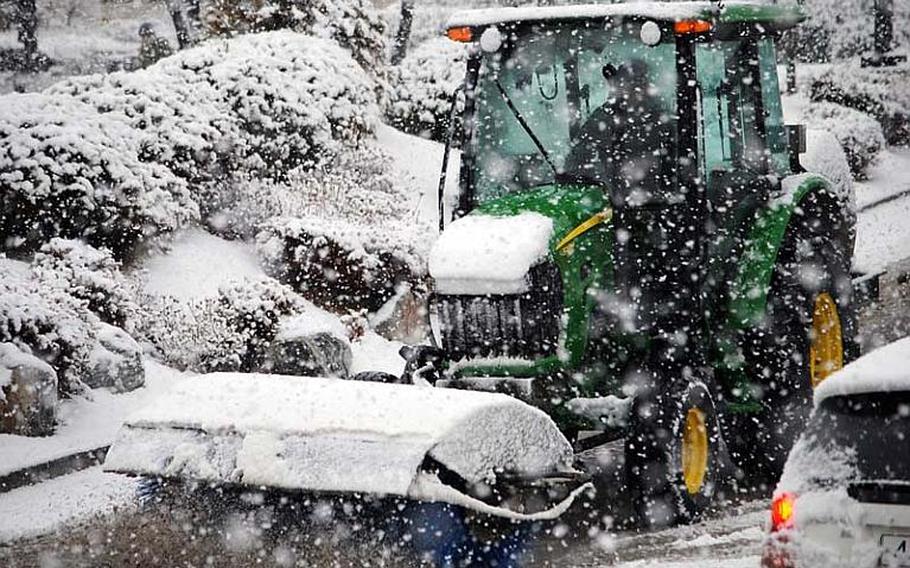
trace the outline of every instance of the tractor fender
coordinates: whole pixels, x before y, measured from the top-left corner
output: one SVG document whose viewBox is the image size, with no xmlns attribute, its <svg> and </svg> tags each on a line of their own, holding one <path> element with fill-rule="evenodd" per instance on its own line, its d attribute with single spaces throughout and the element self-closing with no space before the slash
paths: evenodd
<svg viewBox="0 0 910 568">
<path fill-rule="evenodd" d="M 808 196 L 818 195 L 817 204 L 812 206 L 824 208 L 824 217 L 839 218 L 840 224 L 846 228 L 845 243 L 852 248 L 853 215 L 849 204 L 826 177 L 812 173 L 803 173 L 783 178 L 780 190 L 758 214 L 747 236 L 744 249 L 730 282 L 728 310 L 728 324 L 730 328 L 741 330 L 759 325 L 763 318 L 776 262 L 786 234 L 800 206 L 805 203 Z"/>
</svg>

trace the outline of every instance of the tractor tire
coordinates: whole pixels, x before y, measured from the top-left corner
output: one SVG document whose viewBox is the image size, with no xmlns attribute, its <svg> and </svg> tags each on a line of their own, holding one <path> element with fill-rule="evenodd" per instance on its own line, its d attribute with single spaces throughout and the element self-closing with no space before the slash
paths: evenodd
<svg viewBox="0 0 910 568">
<path fill-rule="evenodd" d="M 659 527 L 695 521 L 717 501 L 729 470 L 730 461 L 722 435 L 711 389 L 701 382 L 691 382 L 677 394 L 661 397 L 637 396 L 632 414 L 630 433 L 625 442 L 625 459 L 626 477 L 633 501 L 634 512 L 642 525 L 649 527 Z"/>
<path fill-rule="evenodd" d="M 858 355 L 856 318 L 851 302 L 850 260 L 852 255 L 850 231 L 844 222 L 833 221 L 838 217 L 815 196 L 810 194 L 790 224 L 779 252 L 768 296 L 766 316 L 761 326 L 748 332 L 743 342 L 746 371 L 752 384 L 760 386 L 762 410 L 758 415 L 739 417 L 727 433 L 747 485 L 767 489 L 778 481 L 789 452 L 805 425 L 812 407 L 813 388 L 830 373 Z"/>
</svg>

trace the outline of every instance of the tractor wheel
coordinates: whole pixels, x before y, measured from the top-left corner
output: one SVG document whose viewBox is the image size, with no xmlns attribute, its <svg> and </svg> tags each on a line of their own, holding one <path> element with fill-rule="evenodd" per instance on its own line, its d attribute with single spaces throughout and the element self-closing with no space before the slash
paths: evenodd
<svg viewBox="0 0 910 568">
<path fill-rule="evenodd" d="M 768 296 L 766 316 L 762 326 L 750 332 L 744 342 L 745 366 L 751 382 L 761 387 L 763 409 L 759 415 L 740 418 L 730 437 L 747 481 L 772 485 L 779 477 L 788 453 L 807 421 L 812 405 L 812 391 L 824 379 L 858 354 L 855 341 L 856 319 L 851 303 L 849 233 L 844 224 L 835 222 L 836 215 L 824 214 L 828 209 L 820 205 L 815 197 L 810 195 L 798 216 L 794 217 L 778 256 Z"/>
<path fill-rule="evenodd" d="M 702 382 L 692 382 L 678 395 L 664 398 L 637 397 L 631 421 L 631 431 L 626 440 L 625 455 L 626 476 L 632 493 L 634 509 L 640 521 L 647 526 L 664 526 L 680 522 L 690 522 L 699 518 L 715 501 L 727 472 L 729 460 L 718 422 L 718 418 L 711 392 Z"/>
</svg>

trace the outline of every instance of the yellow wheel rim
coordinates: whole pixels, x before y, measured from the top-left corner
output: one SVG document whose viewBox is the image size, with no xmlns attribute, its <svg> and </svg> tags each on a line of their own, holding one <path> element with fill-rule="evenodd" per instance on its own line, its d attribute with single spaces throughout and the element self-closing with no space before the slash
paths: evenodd
<svg viewBox="0 0 910 568">
<path fill-rule="evenodd" d="M 708 468 L 709 443 L 705 417 L 705 413 L 697 408 L 692 408 L 687 411 L 682 447 L 682 468 L 684 481 L 689 495 L 695 495 L 701 491 Z"/>
<path fill-rule="evenodd" d="M 823 292 L 816 297 L 813 314 L 809 357 L 811 385 L 814 389 L 831 374 L 843 367 L 843 341 L 841 324 L 836 303 L 830 294 Z"/>
</svg>

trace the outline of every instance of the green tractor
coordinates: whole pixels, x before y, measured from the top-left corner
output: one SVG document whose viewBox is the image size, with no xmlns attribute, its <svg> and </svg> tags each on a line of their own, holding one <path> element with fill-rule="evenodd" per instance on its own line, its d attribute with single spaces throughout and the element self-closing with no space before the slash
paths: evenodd
<svg viewBox="0 0 910 568">
<path fill-rule="evenodd" d="M 649 3 L 474 11 L 453 16 L 447 34 L 454 41 L 470 42 L 457 218 L 444 230 L 429 262 L 435 285 L 430 311 L 438 347 L 412 351 L 410 369 L 442 386 L 504 391 L 547 411 L 578 450 L 624 438 L 626 467 L 644 505 L 655 495 L 670 494 L 684 516 L 695 515 L 709 502 L 730 455 L 746 475 L 761 479 L 776 475 L 809 409 L 811 389 L 849 358 L 855 328 L 849 272 L 853 246 L 853 222 L 848 193 L 821 175 L 807 172 L 798 163 L 806 131 L 783 123 L 774 39 L 805 18 L 798 7 L 730 2 L 723 10 L 706 3 Z"/>
<path fill-rule="evenodd" d="M 460 187 L 453 217 L 434 244 L 428 268 L 435 284 L 429 310 L 436 344 L 405 348 L 404 378 L 372 373 L 355 380 L 220 374 L 190 379 L 126 422 L 108 454 L 105 469 L 138 475 L 316 492 L 397 495 L 420 501 L 438 501 L 513 520 L 558 518 L 590 484 L 632 496 L 642 518 L 654 524 L 693 519 L 712 504 L 732 473 L 766 479 L 777 474 L 808 410 L 812 388 L 851 357 L 855 327 L 849 274 L 854 222 L 849 193 L 822 175 L 804 171 L 798 162 L 805 130 L 783 124 L 774 39 L 804 18 L 799 8 L 755 3 L 676 2 L 495 9 L 454 15 L 447 36 L 470 44 L 466 78 Z M 619 473 L 601 465 L 621 462 Z"/>
</svg>

